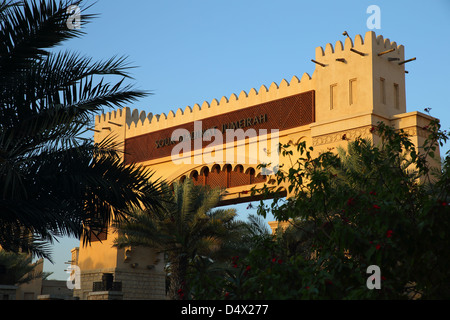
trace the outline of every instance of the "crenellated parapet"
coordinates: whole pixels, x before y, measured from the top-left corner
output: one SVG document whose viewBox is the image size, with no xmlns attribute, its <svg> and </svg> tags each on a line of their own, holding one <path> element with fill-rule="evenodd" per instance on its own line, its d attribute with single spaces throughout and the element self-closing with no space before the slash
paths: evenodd
<svg viewBox="0 0 450 320">
<path fill-rule="evenodd" d="M 316 91 L 316 121 L 320 122 L 335 118 L 337 113 L 346 116 L 352 114 L 367 112 L 376 112 L 387 116 L 406 111 L 404 75 L 405 54 L 403 45 L 399 45 L 380 35 L 376 36 L 373 31 L 368 31 L 364 37 L 357 35 L 353 39 L 348 36 L 334 44 L 328 43 L 315 49 L 315 56 L 312 60 L 316 65 L 313 75 L 306 73 L 299 79 L 296 75 L 288 82 L 285 78 L 278 84 L 274 82 L 267 86 L 263 85 L 258 89 L 252 88 L 248 92 L 244 91 L 190 106 L 171 110 L 167 113 L 155 114 L 135 109 L 125 108 L 107 113 L 96 117 L 96 129 L 101 130 L 112 123 L 116 123 L 124 126 L 126 138 L 132 137 L 180 125 L 257 105 L 312 90 Z M 388 86 L 386 90 L 386 101 L 380 101 L 378 94 L 381 79 L 385 79 Z M 396 98 L 392 90 L 393 85 L 398 90 Z M 395 98 L 396 108 L 392 108 Z"/>
<path fill-rule="evenodd" d="M 180 108 L 175 111 L 172 110 L 167 113 L 158 114 L 148 113 L 135 109 L 125 108 L 115 111 L 106 113 L 96 117 L 96 127 L 97 129 L 116 121 L 126 124 L 126 134 L 127 138 L 164 129 L 182 124 L 191 122 L 207 118 L 253 106 L 267 102 L 283 98 L 303 92 L 313 90 L 314 86 L 310 74 L 304 73 L 300 80 L 295 75 L 290 82 L 284 79 L 278 84 L 274 82 L 267 88 L 264 84 L 257 91 L 254 87 L 248 92 L 242 91 L 237 95 L 233 93 L 228 97 L 224 96 L 219 99 L 214 99 L 210 102 L 205 101 L 201 105 L 187 106 L 184 109 Z"/>
<path fill-rule="evenodd" d="M 325 47 L 320 46 L 316 48 L 315 55 L 316 59 L 320 62 L 324 59 L 327 61 L 335 61 L 336 58 L 339 58 L 339 54 L 348 53 L 356 54 L 362 57 L 371 55 L 382 56 L 389 54 L 389 55 L 385 57 L 404 59 L 404 46 L 390 41 L 387 37 L 386 39 L 381 35 L 376 36 L 375 32 L 370 31 L 365 34 L 364 38 L 359 34 L 355 36 L 354 41 L 349 37 L 345 37 L 344 44 L 340 40 L 336 42 L 334 46 L 330 43 L 326 43 Z M 398 60 L 390 60 L 394 62 Z"/>
<path fill-rule="evenodd" d="M 105 125 L 110 124 L 111 121 L 115 121 L 122 122 L 126 117 L 126 109 L 129 109 L 127 108 L 122 108 L 124 109 L 120 109 L 98 115 L 95 117 L 95 121 L 96 125 Z"/>
</svg>

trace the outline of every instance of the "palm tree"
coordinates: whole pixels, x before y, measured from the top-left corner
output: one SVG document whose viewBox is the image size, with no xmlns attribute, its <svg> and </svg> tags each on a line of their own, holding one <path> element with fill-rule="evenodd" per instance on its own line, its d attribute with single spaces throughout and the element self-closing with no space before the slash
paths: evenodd
<svg viewBox="0 0 450 320">
<path fill-rule="evenodd" d="M 125 58 L 116 57 L 96 62 L 88 57 L 66 51 L 55 52 L 53 47 L 83 34 L 83 29 L 69 28 L 67 22 L 71 13 L 66 11 L 70 5 L 82 6 L 82 1 L 71 1 L 39 0 L 13 2 L 0 0 L 0 245 L 4 250 L 29 252 L 51 259 L 47 244 L 62 236 L 83 237 L 85 244 L 89 242 L 92 231 L 98 232 L 113 219 L 121 218 L 129 206 L 144 205 L 148 207 L 158 206 L 159 184 L 150 180 L 153 174 L 137 166 L 124 166 L 111 136 L 96 145 L 84 135 L 92 123 L 94 115 L 109 107 L 120 107 L 148 94 L 123 83 L 131 77 L 128 72 L 129 66 Z M 84 7 L 81 22 L 83 28 L 94 16 L 85 13 Z M 114 83 L 105 82 L 104 76 L 117 76 L 121 79 Z"/>
<path fill-rule="evenodd" d="M 19 285 L 28 283 L 35 279 L 41 278 L 45 279 L 52 273 L 44 272 L 39 272 L 35 270 L 39 265 L 43 263 L 43 258 L 33 263 L 31 256 L 23 253 L 13 253 L 4 251 L 0 251 L 0 285 Z"/>
<path fill-rule="evenodd" d="M 131 246 L 140 246 L 151 247 L 166 253 L 170 269 L 170 276 L 169 295 L 171 299 L 177 299 L 184 298 L 188 288 L 186 281 L 189 263 L 197 256 L 211 256 L 218 252 L 224 244 L 228 241 L 236 213 L 235 209 L 212 209 L 218 205 L 222 195 L 222 189 L 212 189 L 202 186 L 196 186 L 191 179 L 187 179 L 182 183 L 175 182 L 166 194 L 164 205 L 160 210 L 134 210 L 130 213 L 131 219 L 119 227 L 120 235 L 115 244 L 120 247 Z"/>
<path fill-rule="evenodd" d="M 191 263 L 188 278 L 190 293 L 193 299 L 200 300 L 222 299 L 224 296 L 223 287 L 232 279 L 236 284 L 239 283 L 238 277 L 246 274 L 246 266 L 244 266 L 247 256 L 254 250 L 265 245 L 266 241 L 274 239 L 267 223 L 260 216 L 248 215 L 247 220 L 233 220 L 227 227 L 227 236 L 223 240 L 220 249 L 207 256 L 196 256 Z"/>
</svg>

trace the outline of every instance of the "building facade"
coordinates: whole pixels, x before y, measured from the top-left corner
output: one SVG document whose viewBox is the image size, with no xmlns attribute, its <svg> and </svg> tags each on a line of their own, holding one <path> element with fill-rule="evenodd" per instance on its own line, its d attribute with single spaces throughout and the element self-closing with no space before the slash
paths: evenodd
<svg viewBox="0 0 450 320">
<path fill-rule="evenodd" d="M 277 154 L 278 144 L 296 144 L 304 140 L 308 146 L 313 146 L 315 155 L 322 151 L 344 145 L 357 137 L 367 137 L 378 143 L 378 138 L 370 129 L 380 121 L 407 132 L 415 145 L 421 145 L 428 135 L 423 129 L 433 118 L 418 111 L 406 112 L 405 64 L 413 60 L 406 57 L 404 47 L 370 31 L 363 36 L 358 35 L 353 39 L 347 37 L 342 41 L 316 48 L 313 63 L 317 64 L 312 76 L 306 73 L 299 78 L 294 77 L 289 81 L 283 79 L 279 84 L 274 83 L 211 101 L 159 115 L 147 114 L 143 111 L 126 108 L 96 116 L 94 138 L 96 142 L 112 136 L 121 144 L 124 152 L 123 161 L 128 164 L 135 163 L 151 168 L 155 173 L 154 177 L 164 179 L 170 182 L 191 178 L 198 184 L 225 188 L 227 192 L 221 204 L 226 205 L 255 200 L 250 188 L 272 182 L 271 173 L 286 160 Z M 117 249 L 112 245 L 117 233 L 110 228 L 103 239 L 75 250 L 72 262 L 81 269 L 81 289 L 75 290 L 75 296 L 85 300 L 93 289 L 93 282 L 101 281 L 103 273 L 113 274 L 115 281 L 122 281 L 123 299 L 165 299 L 165 280 L 163 255 L 149 248 L 135 248 Z M 259 167 L 261 163 L 271 164 L 266 171 Z M 286 187 L 279 190 L 288 196 Z"/>
</svg>

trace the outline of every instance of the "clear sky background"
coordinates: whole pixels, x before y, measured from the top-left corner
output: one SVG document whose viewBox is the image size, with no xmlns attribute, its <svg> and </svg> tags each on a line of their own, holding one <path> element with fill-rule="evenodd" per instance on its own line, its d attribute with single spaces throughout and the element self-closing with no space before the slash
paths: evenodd
<svg viewBox="0 0 450 320">
<path fill-rule="evenodd" d="M 263 85 L 269 87 L 272 82 L 280 83 L 284 78 L 289 82 L 294 75 L 300 78 L 305 72 L 312 76 L 315 66 L 310 60 L 314 58 L 316 47 L 345 40 L 343 32 L 348 31 L 353 40 L 356 34 L 364 35 L 369 30 L 367 20 L 372 14 L 365 11 L 372 4 L 381 8 L 381 29 L 373 29 L 375 33 L 405 46 L 406 59 L 417 57 L 416 61 L 407 64 L 406 85 L 407 111 L 423 111 L 425 107 L 431 108 L 431 115 L 440 119 L 444 129 L 450 129 L 450 109 L 449 102 L 450 80 L 450 0 L 417 1 L 413 0 L 318 0 L 314 1 L 294 0 L 129 0 L 98 0 L 87 12 L 100 14 L 98 18 L 84 28 L 87 34 L 82 38 L 65 42 L 62 49 L 80 52 L 97 60 L 110 58 L 115 55 L 126 55 L 137 68 L 132 71 L 136 88 L 152 91 L 153 95 L 142 99 L 128 107 L 158 114 L 207 102 L 254 88 L 258 90 Z M 50 279 L 66 280 L 68 274 L 63 271 L 68 266 L 63 263 L 70 260 L 70 250 L 80 244 L 77 239 L 63 239 L 53 247 L 54 265 L 45 260 L 44 270 L 54 272 Z M 235 206 L 243 218 L 257 210 L 246 210 L 247 204 Z M 440 153 L 444 153 L 449 149 L 448 143 Z"/>
</svg>

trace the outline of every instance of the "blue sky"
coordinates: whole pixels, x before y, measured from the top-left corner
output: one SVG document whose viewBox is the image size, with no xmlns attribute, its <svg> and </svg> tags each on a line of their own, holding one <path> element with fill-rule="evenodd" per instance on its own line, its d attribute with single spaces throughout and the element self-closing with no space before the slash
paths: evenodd
<svg viewBox="0 0 450 320">
<path fill-rule="evenodd" d="M 422 111 L 426 107 L 431 108 L 431 115 L 440 119 L 444 129 L 450 129 L 450 111 L 448 98 L 450 67 L 450 0 L 415 1 L 411 0 L 343 0 L 339 1 L 329 0 L 303 1 L 299 0 L 229 0 L 225 1 L 217 0 L 149 0 L 98 0 L 87 12 L 101 15 L 85 27 L 85 37 L 67 42 L 62 48 L 82 53 L 97 59 L 105 59 L 115 55 L 126 55 L 137 68 L 132 70 L 136 88 L 153 91 L 153 95 L 142 99 L 130 107 L 158 114 L 217 99 L 264 85 L 269 87 L 272 82 L 280 83 L 282 79 L 290 80 L 294 75 L 300 78 L 306 72 L 312 75 L 315 66 L 310 60 L 314 58 L 315 48 L 344 39 L 342 32 L 347 31 L 353 39 L 356 34 L 364 35 L 369 30 L 366 21 L 372 15 L 365 12 L 370 5 L 378 5 L 381 11 L 381 28 L 372 30 L 404 46 L 406 58 L 418 57 L 416 61 L 407 64 L 406 87 L 407 111 Z M 62 239 L 54 248 L 55 265 L 45 262 L 44 269 L 55 273 L 50 277 L 63 280 L 67 278 L 64 262 L 70 260 L 70 249 L 78 245 L 78 241 L 73 239 Z M 248 212 L 245 205 L 239 205 L 237 210 L 245 217 Z M 448 143 L 442 152 L 449 150 Z"/>
</svg>

